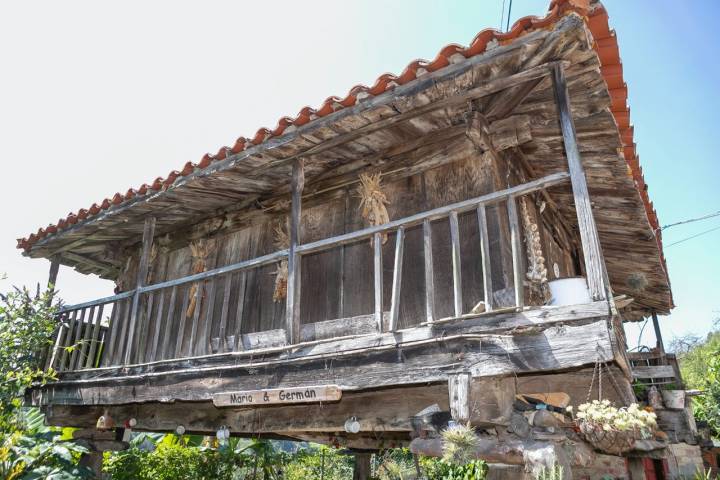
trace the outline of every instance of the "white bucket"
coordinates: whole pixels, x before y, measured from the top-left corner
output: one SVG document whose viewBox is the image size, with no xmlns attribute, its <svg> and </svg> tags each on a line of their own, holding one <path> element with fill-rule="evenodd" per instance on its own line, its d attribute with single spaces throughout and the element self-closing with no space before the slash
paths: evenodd
<svg viewBox="0 0 720 480">
<path fill-rule="evenodd" d="M 574 305 L 588 303 L 592 302 L 590 296 L 586 281 L 584 277 L 573 277 L 553 280 L 548 283 L 552 297 L 550 304 L 555 306 L 564 305 Z"/>
</svg>

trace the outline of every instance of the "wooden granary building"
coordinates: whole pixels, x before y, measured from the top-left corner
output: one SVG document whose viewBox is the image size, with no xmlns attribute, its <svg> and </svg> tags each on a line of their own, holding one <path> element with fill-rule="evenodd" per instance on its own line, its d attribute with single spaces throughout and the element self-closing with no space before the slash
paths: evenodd
<svg viewBox="0 0 720 480">
<path fill-rule="evenodd" d="M 27 402 L 42 407 L 50 424 L 94 428 L 100 416 L 110 416 L 119 426 L 131 419 L 136 430 L 212 433 L 226 425 L 233 435 L 296 439 L 343 445 L 361 451 L 407 445 L 423 431 L 416 420 L 431 412 L 493 432 L 496 449 L 514 442 L 552 442 L 552 437 L 523 438 L 513 420 L 517 395 L 563 394 L 573 406 L 598 393 L 593 374 L 600 364 L 605 373 L 604 395 L 621 404 L 633 401 L 632 374 L 622 323 L 669 312 L 673 304 L 658 225 L 636 155 L 617 42 L 602 4 L 587 0 L 553 0 L 545 18 L 523 17 L 506 33 L 483 29 L 468 46 L 446 45 L 433 61 L 414 61 L 398 76 L 383 74 L 372 87 L 354 87 L 344 98 L 330 97 L 316 109 L 307 107 L 277 124 L 155 181 L 109 198 L 19 241 L 23 253 L 115 281 L 114 295 L 61 309 L 55 346 L 47 355 L 47 367 L 57 370 L 57 380 L 30 390 Z M 494 449 L 488 458 L 520 464 L 517 450 L 500 459 Z M 583 287 L 568 297 L 557 290 L 562 283 Z"/>
</svg>

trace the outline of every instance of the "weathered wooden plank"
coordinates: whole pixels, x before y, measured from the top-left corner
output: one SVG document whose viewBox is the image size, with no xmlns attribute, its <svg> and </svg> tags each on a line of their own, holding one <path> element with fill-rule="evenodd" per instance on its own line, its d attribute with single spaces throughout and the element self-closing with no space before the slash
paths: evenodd
<svg viewBox="0 0 720 480">
<path fill-rule="evenodd" d="M 513 274 L 513 278 L 515 297 L 515 306 L 520 307 L 524 306 L 524 285 L 523 262 L 523 256 L 520 229 L 517 208 L 517 202 L 515 197 L 510 197 L 507 202 L 507 208 L 511 238 Z"/>
<path fill-rule="evenodd" d="M 138 288 L 143 286 L 147 279 L 147 273 L 150 257 L 156 222 L 155 217 L 149 217 L 145 219 L 143 231 L 142 243 L 136 285 Z M 130 364 L 133 357 L 133 350 L 137 349 L 136 326 L 140 301 L 140 291 L 136 289 L 133 300 L 128 328 L 128 335 L 126 343 L 127 347 L 125 352 L 124 359 L 124 364 Z"/>
<path fill-rule="evenodd" d="M 217 277 L 215 277 L 210 280 L 206 295 L 206 304 L 204 307 L 205 312 L 204 319 L 197 343 L 193 352 L 193 355 L 203 355 L 211 352 L 210 338 L 214 316 L 215 297 L 215 293 Z"/>
<path fill-rule="evenodd" d="M 375 233 L 373 237 L 373 270 L 374 274 L 373 278 L 374 302 L 374 316 L 378 331 L 383 331 L 383 270 L 382 247 L 382 235 L 379 233 Z"/>
<path fill-rule="evenodd" d="M 218 347 L 219 351 L 225 351 L 226 342 L 225 341 L 229 309 L 230 305 L 230 299 L 232 280 L 232 275 L 227 275 L 225 278 L 223 290 L 223 296 L 220 319 L 218 330 L 218 334 L 220 341 Z"/>
<path fill-rule="evenodd" d="M 238 293 L 236 311 L 236 323 L 234 339 L 233 351 L 239 351 L 243 349 L 242 334 L 242 323 L 245 301 L 246 279 L 246 272 L 243 271 L 239 273 L 238 284 Z"/>
<path fill-rule="evenodd" d="M 182 356 L 182 350 L 187 319 L 187 310 L 190 299 L 190 288 L 184 288 L 183 297 L 180 313 L 180 323 L 178 327 L 176 341 L 174 350 L 169 354 L 170 358 L 178 358 Z"/>
<path fill-rule="evenodd" d="M 68 321 L 71 314 L 65 313 L 61 313 L 58 315 L 59 321 L 59 326 L 55 344 L 51 356 L 50 355 L 49 367 L 55 369 L 56 371 L 60 371 L 63 356 L 64 348 L 69 329 Z"/>
<path fill-rule="evenodd" d="M 670 378 L 675 378 L 675 373 L 673 367 L 670 365 L 657 365 L 653 366 L 631 366 L 633 375 L 636 378 L 647 379 Z"/>
<path fill-rule="evenodd" d="M 470 391 L 471 377 L 470 373 L 457 373 L 449 376 L 448 380 L 449 400 L 451 414 L 453 419 L 459 423 L 466 424 L 470 419 L 471 402 L 470 395 Z"/>
<path fill-rule="evenodd" d="M 172 287 L 170 295 L 170 299 L 168 307 L 163 336 L 162 347 L 161 347 L 158 355 L 154 357 L 153 361 L 166 358 L 170 355 L 169 349 L 171 336 L 174 330 L 174 324 L 175 314 L 174 316 L 177 294 L 177 287 Z M 174 333 L 179 336 L 179 331 Z M 157 322 L 160 324 L 163 322 Z"/>
<path fill-rule="evenodd" d="M 585 263 L 588 286 L 591 296 L 595 300 L 603 300 L 608 298 L 604 262 L 597 229 L 594 218 L 582 161 L 578 146 L 574 122 L 572 116 L 569 94 L 562 65 L 555 65 L 553 69 L 553 85 L 568 164 L 583 253 Z"/>
<path fill-rule="evenodd" d="M 405 229 L 401 225 L 396 232 L 396 241 L 394 263 L 391 303 L 390 317 L 388 326 L 388 330 L 392 332 L 396 330 L 398 324 L 400 303 L 400 298 L 402 283 L 403 258 L 404 250 Z"/>
<path fill-rule="evenodd" d="M 111 365 L 113 356 L 116 348 L 120 319 L 121 299 L 112 304 L 112 310 L 108 327 L 108 331 L 105 337 L 101 362 L 101 366 L 105 367 Z"/>
<path fill-rule="evenodd" d="M 121 333 L 117 339 L 115 354 L 112 361 L 112 365 L 122 365 L 125 353 L 130 348 L 127 342 L 127 338 L 124 334 L 127 330 L 130 318 L 132 308 L 132 299 L 128 298 L 122 302 L 123 304 L 122 318 L 120 323 L 121 325 Z"/>
<path fill-rule="evenodd" d="M 200 325 L 199 326 L 202 307 L 202 303 L 203 293 L 205 289 L 205 282 L 198 282 L 195 294 L 195 305 L 190 332 L 189 343 L 187 351 L 187 355 L 192 356 L 196 350 L 196 345 L 198 341 L 198 336 Z M 187 315 L 184 311 L 182 314 Z M 179 352 L 180 356 L 181 352 Z"/>
<path fill-rule="evenodd" d="M 147 361 L 153 361 L 157 360 L 157 353 L 160 341 L 160 333 L 162 330 L 162 323 L 166 290 L 161 290 L 159 294 L 159 298 L 156 317 L 153 331 L 149 356 L 146 357 Z"/>
<path fill-rule="evenodd" d="M 90 344 L 88 353 L 84 367 L 87 368 L 94 368 L 96 364 L 96 354 L 98 345 L 100 341 L 99 337 L 100 337 L 101 324 L 104 307 L 104 305 L 99 305 L 92 332 L 89 340 Z"/>
<path fill-rule="evenodd" d="M 297 248 L 300 242 L 300 225 L 302 194 L 304 186 L 304 160 L 300 157 L 293 164 L 291 187 L 291 208 L 289 228 L 288 274 L 286 304 L 286 333 L 290 344 L 299 342 L 300 335 L 301 271 L 301 259 L 297 252 Z"/>
<path fill-rule="evenodd" d="M 96 307 L 91 307 L 88 315 L 87 320 L 84 324 L 80 324 L 83 332 L 77 351 L 77 357 L 73 369 L 78 369 L 82 368 L 89 357 L 89 353 L 94 322 Z"/>
<path fill-rule="evenodd" d="M 432 231 L 430 221 L 427 219 L 423 221 L 423 248 L 424 262 L 425 284 L 426 321 L 430 323 L 434 321 L 435 317 L 435 289 L 432 244 Z"/>
<path fill-rule="evenodd" d="M 337 337 L 363 335 L 374 333 L 379 333 L 381 330 L 376 322 L 374 314 L 309 323 L 301 326 L 301 342 L 306 342 Z"/>
<path fill-rule="evenodd" d="M 69 362 L 67 370 L 76 370 L 76 361 L 83 346 L 82 340 L 82 333 L 85 325 L 86 309 L 81 309 L 79 319 L 78 318 L 74 330 L 72 342 L 69 346 L 73 347 L 70 356 Z M 94 311 L 94 306 L 90 308 Z"/>
<path fill-rule="evenodd" d="M 147 295 L 145 302 L 145 313 L 139 315 L 138 329 L 140 334 L 138 338 L 137 347 L 134 357 L 136 363 L 142 363 L 146 361 L 146 357 L 149 352 L 150 344 L 148 341 L 148 333 L 156 292 L 152 292 Z"/>
<path fill-rule="evenodd" d="M 462 288 L 461 265 L 460 238 L 457 211 L 452 211 L 449 216 L 449 221 L 451 237 L 451 252 L 452 262 L 454 311 L 456 316 L 462 315 Z"/>
<path fill-rule="evenodd" d="M 58 272 L 59 272 L 60 260 L 58 256 L 51 258 L 51 263 L 49 271 L 48 283 L 48 287 L 54 291 L 57 280 Z"/>
<path fill-rule="evenodd" d="M 490 255 L 490 245 L 487 221 L 486 210 L 484 205 L 479 205 L 477 209 L 478 226 L 480 239 L 481 261 L 484 295 L 485 311 L 490 312 L 493 308 L 493 294 L 492 267 Z"/>
</svg>

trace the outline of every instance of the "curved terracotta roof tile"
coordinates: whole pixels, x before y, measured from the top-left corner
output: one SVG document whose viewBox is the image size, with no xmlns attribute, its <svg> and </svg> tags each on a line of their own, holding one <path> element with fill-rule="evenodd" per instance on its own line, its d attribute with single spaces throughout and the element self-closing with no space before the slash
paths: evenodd
<svg viewBox="0 0 720 480">
<path fill-rule="evenodd" d="M 409 63 L 399 76 L 388 73 L 379 76 L 372 86 L 357 85 L 350 89 L 345 97 L 330 96 L 316 110 L 308 106 L 301 109 L 296 117 L 282 117 L 273 131 L 261 127 L 252 138 L 239 137 L 231 148 L 222 147 L 214 157 L 207 153 L 197 165 L 188 161 L 180 171 L 172 171 L 165 180 L 159 176 L 150 185 L 144 184 L 136 190 L 130 189 L 124 196 L 117 192 L 111 200 L 106 198 L 99 204 L 94 204 L 88 209 L 70 215 L 26 238 L 18 239 L 18 248 L 29 250 L 32 245 L 46 236 L 56 233 L 72 224 L 92 217 L 114 205 L 118 205 L 138 195 L 143 196 L 155 191 L 169 188 L 177 179 L 209 166 L 215 161 L 227 158 L 228 150 L 233 154 L 238 154 L 251 145 L 258 145 L 272 137 L 281 135 L 292 126 L 297 127 L 308 124 L 315 119 L 329 115 L 338 110 L 355 105 L 359 99 L 378 95 L 395 87 L 410 82 L 423 73 L 439 70 L 451 64 L 455 56 L 461 55 L 467 58 L 483 53 L 491 42 L 508 43 L 534 30 L 548 28 L 568 12 L 575 12 L 583 15 L 595 41 L 595 47 L 600 59 L 602 72 L 609 89 L 612 101 L 612 111 L 621 133 L 624 157 L 644 203 L 649 222 L 656 231 L 658 245 L 662 254 L 662 245 L 658 219 L 648 195 L 635 149 L 627 102 L 627 89 L 624 82 L 617 40 L 608 23 L 608 15 L 604 7 L 599 3 L 590 8 L 590 0 L 552 0 L 547 15 L 543 17 L 528 16 L 518 19 L 507 33 L 492 29 L 484 29 L 475 36 L 467 47 L 456 44 L 450 44 L 443 47 L 432 61 L 418 60 Z"/>
</svg>

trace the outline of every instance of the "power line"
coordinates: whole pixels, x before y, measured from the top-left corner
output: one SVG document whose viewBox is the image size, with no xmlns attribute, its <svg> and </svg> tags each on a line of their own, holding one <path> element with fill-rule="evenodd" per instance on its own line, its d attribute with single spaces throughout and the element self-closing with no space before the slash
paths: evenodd
<svg viewBox="0 0 720 480">
<path fill-rule="evenodd" d="M 506 27 L 505 32 L 509 31 L 510 22 L 512 7 L 512 1 L 514 0 L 509 0 L 509 5 L 508 10 Z"/>
<path fill-rule="evenodd" d="M 712 232 L 718 230 L 720 230 L 720 226 L 717 226 L 717 227 L 707 230 L 683 239 L 672 243 L 665 246 L 667 248 L 684 242 Z"/>
<path fill-rule="evenodd" d="M 499 28 L 502 32 L 504 22 L 505 8 L 505 4 L 506 0 L 502 0 L 501 15 L 500 23 Z"/>
<path fill-rule="evenodd" d="M 718 211 L 701 217 L 689 219 L 666 225 L 661 227 L 660 230 L 664 230 L 671 227 L 675 226 L 694 222 L 709 219 L 720 215 L 720 211 Z"/>
</svg>

